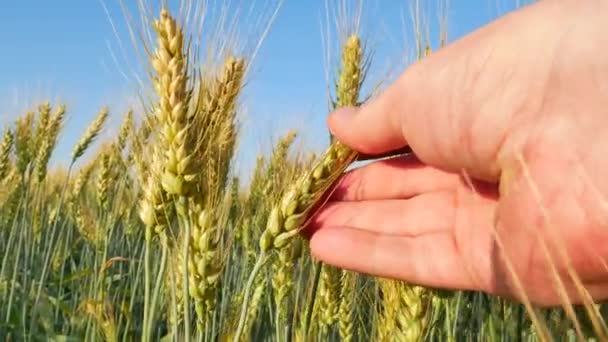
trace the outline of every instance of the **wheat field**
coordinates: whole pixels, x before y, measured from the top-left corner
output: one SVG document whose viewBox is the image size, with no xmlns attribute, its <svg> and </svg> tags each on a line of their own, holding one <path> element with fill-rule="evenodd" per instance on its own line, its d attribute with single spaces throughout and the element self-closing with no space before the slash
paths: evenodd
<svg viewBox="0 0 608 342">
<path fill-rule="evenodd" d="M 437 290 L 342 270 L 313 259 L 301 231 L 344 172 L 358 160 L 358 154 L 332 138 L 322 154 L 296 147 L 297 127 L 273 142 L 272 152 L 258 155 L 247 184 L 234 173 L 234 160 L 241 132 L 238 119 L 244 106 L 239 95 L 247 84 L 253 55 L 207 39 L 205 47 L 186 13 L 162 8 L 145 21 L 147 42 L 135 37 L 133 44 L 145 45 L 142 64 L 148 70 L 140 106 L 123 114 L 113 111 L 111 102 L 98 112 L 73 149 L 66 168 L 48 167 L 63 130 L 70 103 L 37 102 L 14 121 L 2 127 L 0 150 L 0 339 L 4 341 L 461 341 L 597 341 L 608 337 L 608 306 L 533 309 L 532 313 L 522 304 L 478 292 Z M 330 67 L 330 105 L 327 112 L 342 106 L 358 106 L 374 94 L 376 80 L 366 77 L 373 52 L 356 25 L 341 25 L 337 64 Z M 416 59 L 431 53 L 431 45 L 444 45 L 421 34 L 416 43 Z M 99 138 L 111 115 L 123 121 L 115 138 Z M 198 53 L 202 50 L 214 50 L 212 61 Z M 342 18 L 343 23 L 358 21 L 352 18 Z"/>
</svg>

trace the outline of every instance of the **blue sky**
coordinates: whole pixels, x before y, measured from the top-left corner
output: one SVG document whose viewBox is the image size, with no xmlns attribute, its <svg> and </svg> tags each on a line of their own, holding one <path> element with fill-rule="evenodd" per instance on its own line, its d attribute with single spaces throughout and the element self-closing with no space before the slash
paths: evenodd
<svg viewBox="0 0 608 342">
<path fill-rule="evenodd" d="M 102 105 L 110 105 L 112 120 L 105 132 L 106 137 L 111 136 L 120 122 L 122 113 L 136 102 L 135 82 L 129 71 L 139 62 L 135 55 L 119 0 L 16 0 L 0 2 L 0 40 L 4 46 L 0 55 L 0 127 L 8 124 L 39 100 L 67 103 L 69 117 L 61 142 L 53 157 L 56 164 L 68 159 L 71 148 L 85 127 Z M 326 144 L 327 86 L 324 42 L 327 38 L 324 31 L 326 8 L 326 0 L 285 0 L 257 56 L 241 102 L 245 110 L 239 167 L 245 170 L 250 167 L 259 148 L 268 147 L 269 136 L 278 137 L 291 128 L 301 129 L 302 142 L 307 148 L 320 149 Z M 360 32 L 367 38 L 374 50 L 373 66 L 369 80 L 375 81 L 396 75 L 406 63 L 406 55 L 411 55 L 413 38 L 410 16 L 411 2 L 406 0 L 364 0 Z M 516 7 L 516 0 L 450 0 L 447 7 L 449 40 L 456 39 Z M 262 25 L 257 25 L 257 31 L 250 30 L 256 20 L 269 14 L 275 1 L 256 1 L 253 10 L 245 10 L 238 23 L 244 33 L 259 32 Z M 437 1 L 420 0 L 428 21 L 432 41 L 437 42 L 438 26 Z M 123 0 L 130 12 L 137 12 L 132 0 Z M 243 7 L 250 6 L 248 1 L 242 1 Z M 246 41 L 247 33 L 240 38 Z"/>
</svg>

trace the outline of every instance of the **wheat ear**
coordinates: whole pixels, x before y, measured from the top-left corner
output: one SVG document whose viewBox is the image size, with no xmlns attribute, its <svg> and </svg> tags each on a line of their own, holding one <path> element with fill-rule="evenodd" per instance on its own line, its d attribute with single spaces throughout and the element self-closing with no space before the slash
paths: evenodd
<svg viewBox="0 0 608 342">
<path fill-rule="evenodd" d="M 28 112 L 25 116 L 18 118 L 16 122 L 14 141 L 16 158 L 16 166 L 17 170 L 21 175 L 24 179 L 32 158 L 34 137 L 32 127 L 34 119 L 34 112 Z"/>
<path fill-rule="evenodd" d="M 319 288 L 319 302 L 316 310 L 320 320 L 321 333 L 326 336 L 329 332 L 330 327 L 340 318 L 340 326 L 343 334 L 349 334 L 348 327 L 352 326 L 352 322 L 347 322 L 348 319 L 353 319 L 349 313 L 353 309 L 346 306 L 352 301 L 341 301 L 345 298 L 349 299 L 349 297 L 355 293 L 343 293 L 341 288 L 342 270 L 325 264 L 321 268 L 321 272 Z M 336 83 L 336 99 L 334 103 L 334 108 L 339 108 L 347 106 L 356 106 L 358 103 L 362 84 L 366 70 L 367 63 L 363 59 L 363 51 L 360 39 L 358 35 L 352 34 L 346 40 L 342 48 L 341 64 Z M 338 317 L 341 309 L 342 316 Z M 331 136 L 333 142 L 333 136 Z"/>
<path fill-rule="evenodd" d="M 3 181 L 7 176 L 11 167 L 10 162 L 10 155 L 13 145 L 14 138 L 13 134 L 11 130 L 7 129 L 4 134 L 2 142 L 0 145 L 0 181 Z"/>
<path fill-rule="evenodd" d="M 163 158 L 163 169 L 160 180 L 164 190 L 169 194 L 180 196 L 185 196 L 193 190 L 193 186 L 196 176 L 193 166 L 192 153 L 187 145 L 188 123 L 187 113 L 190 97 L 190 93 L 187 87 L 188 80 L 187 73 L 187 58 L 184 51 L 184 33 L 175 20 L 166 9 L 162 9 L 159 20 L 154 21 L 153 27 L 157 34 L 157 46 L 151 61 L 156 75 L 153 80 L 154 86 L 159 98 L 158 102 L 154 109 L 156 117 L 160 124 L 160 144 L 165 151 L 161 154 Z"/>
<path fill-rule="evenodd" d="M 255 266 L 250 275 L 250 279 L 255 278 L 257 270 L 266 262 L 268 252 L 274 249 L 279 250 L 287 245 L 300 231 L 305 225 L 315 207 L 320 204 L 336 182 L 346 169 L 357 158 L 357 152 L 338 141 L 334 141 L 326 150 L 318 161 L 312 165 L 312 169 L 299 177 L 294 184 L 287 189 L 278 202 L 271 210 L 267 220 L 266 228 L 262 234 L 259 242 L 261 251 Z M 251 288 L 247 287 L 245 291 L 245 298 L 238 327 L 235 336 L 235 342 L 239 339 L 242 332 L 247 310 L 246 305 Z M 361 57 L 361 47 L 359 37 L 354 35 L 347 40 L 345 49 L 356 49 Z"/>
<path fill-rule="evenodd" d="M 355 289 L 357 277 L 356 273 L 349 271 L 343 270 L 341 276 L 340 284 L 341 284 L 338 314 L 338 322 L 339 334 L 342 340 L 346 342 L 353 341 L 354 339 L 353 313 L 354 309 L 354 302 L 353 300 L 356 293 Z"/>
<path fill-rule="evenodd" d="M 82 136 L 78 142 L 73 149 L 71 158 L 73 163 L 82 156 L 91 143 L 96 139 L 108 117 L 109 111 L 107 107 L 103 107 L 98 113 L 95 118 L 87 128 Z"/>
<path fill-rule="evenodd" d="M 382 294 L 383 302 L 383 310 L 378 327 L 378 340 L 383 341 L 392 341 L 396 336 L 400 340 L 413 342 L 422 340 L 427 324 L 426 316 L 430 298 L 427 290 L 418 286 L 413 286 L 397 280 L 380 280 L 380 290 Z"/>
<path fill-rule="evenodd" d="M 38 129 L 42 135 L 37 137 L 40 140 L 34 166 L 34 173 L 38 182 L 42 182 L 46 175 L 48 162 L 52 151 L 56 145 L 58 136 L 63 124 L 66 109 L 63 105 L 59 107 L 56 113 L 50 119 L 49 115 L 51 108 L 46 105 L 40 109 L 40 126 L 45 125 L 43 130 L 41 126 Z"/>
</svg>

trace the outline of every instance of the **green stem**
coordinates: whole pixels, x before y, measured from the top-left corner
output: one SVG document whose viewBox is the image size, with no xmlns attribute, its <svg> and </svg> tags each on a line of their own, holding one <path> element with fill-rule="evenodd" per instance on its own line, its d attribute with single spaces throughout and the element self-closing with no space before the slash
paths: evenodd
<svg viewBox="0 0 608 342">
<path fill-rule="evenodd" d="M 164 275 L 167 259 L 167 252 L 168 248 L 166 238 L 167 240 L 165 233 L 161 234 L 162 250 L 161 259 L 158 273 L 154 290 L 152 296 L 150 311 L 147 324 L 148 331 L 146 332 L 147 336 L 152 336 L 151 330 L 154 322 L 156 305 L 158 297 L 162 283 L 163 273 Z"/>
<path fill-rule="evenodd" d="M 171 331 L 172 341 L 177 341 L 178 329 L 178 312 L 177 308 L 176 285 L 175 287 L 176 282 L 175 275 L 176 273 L 174 269 L 175 265 L 174 263 L 171 263 L 169 267 L 170 267 L 169 273 L 171 288 L 170 287 L 171 305 L 171 315 L 174 319 L 171 322 Z"/>
<path fill-rule="evenodd" d="M 252 290 L 255 279 L 260 270 L 268 258 L 266 254 L 263 250 L 259 255 L 250 274 L 246 285 L 244 297 L 239 320 L 238 326 L 234 337 L 232 342 L 239 342 L 245 325 L 246 317 Z"/>
<path fill-rule="evenodd" d="M 151 238 L 151 234 L 146 234 L 145 244 L 144 249 L 144 314 L 142 336 L 142 342 L 148 342 L 148 337 L 147 335 L 148 331 L 148 311 L 150 308 L 150 270 L 150 260 Z M 151 229 L 150 227 L 146 229 Z"/>
<path fill-rule="evenodd" d="M 191 324 L 190 315 L 189 284 L 188 264 L 189 250 L 189 242 L 191 233 L 190 225 L 187 216 L 188 212 L 187 201 L 186 197 L 180 197 L 176 203 L 178 215 L 181 219 L 183 226 L 183 242 L 182 251 L 183 257 L 182 264 L 183 272 L 182 276 L 183 288 L 184 318 L 184 326 L 185 334 L 184 341 L 187 342 L 191 341 L 190 322 Z"/>
<path fill-rule="evenodd" d="M 10 292 L 9 294 L 6 315 L 6 323 L 10 323 L 12 304 L 12 300 L 13 300 L 19 266 L 21 254 L 21 250 L 23 243 L 24 235 L 25 233 L 23 228 L 20 233 L 17 247 L 16 252 L 16 260 L 14 264 L 12 277 L 11 280 Z"/>
<path fill-rule="evenodd" d="M 321 261 L 314 261 L 313 270 L 314 273 L 313 282 L 309 298 L 309 302 L 307 303 L 306 308 L 305 314 L 306 314 L 304 323 L 303 328 L 303 340 L 307 341 L 308 334 L 312 317 L 312 315 L 315 303 L 316 295 L 320 278 L 321 270 Z"/>
<path fill-rule="evenodd" d="M 39 301 L 45 281 L 50 262 L 58 236 L 64 232 L 61 229 L 58 234 L 57 231 L 58 223 L 59 219 L 55 219 L 53 223 L 50 234 L 48 247 L 43 255 L 44 257 L 43 268 L 38 283 L 38 287 L 33 305 L 34 308 L 30 318 L 31 324 L 31 328 L 33 328 L 33 323 L 36 322 L 37 317 L 37 305 Z M 74 160 L 69 165 L 66 177 L 57 208 L 58 216 L 61 211 L 64 202 L 65 194 L 66 194 L 73 166 L 74 166 Z M 62 229 L 66 224 L 62 221 Z"/>
</svg>

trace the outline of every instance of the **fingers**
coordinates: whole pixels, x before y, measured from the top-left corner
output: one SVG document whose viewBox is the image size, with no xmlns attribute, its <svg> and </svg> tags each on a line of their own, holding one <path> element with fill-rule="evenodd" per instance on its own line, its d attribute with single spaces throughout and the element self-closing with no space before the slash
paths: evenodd
<svg viewBox="0 0 608 342">
<path fill-rule="evenodd" d="M 406 200 L 388 200 L 353 202 L 332 202 L 328 204 L 315 216 L 310 225 L 313 231 L 331 227 L 344 226 L 395 235 L 414 236 L 436 232 L 450 230 L 454 223 L 454 201 L 452 193 L 442 192 L 444 193 L 433 193 L 422 195 Z"/>
<path fill-rule="evenodd" d="M 422 161 L 449 171 L 467 170 L 472 176 L 488 181 L 498 180 L 500 169 L 497 160 L 502 148 L 518 118 L 536 112 L 534 105 L 541 96 L 545 85 L 540 81 L 548 77 L 549 68 L 540 55 L 551 49 L 551 42 L 544 38 L 556 25 L 551 21 L 539 19 L 547 2 L 542 2 L 506 16 L 425 58 L 409 67 L 398 79 L 376 98 L 371 100 L 359 109 L 347 108 L 336 111 L 328 118 L 330 129 L 338 140 L 365 154 L 378 154 L 408 145 Z"/>
<path fill-rule="evenodd" d="M 460 177 L 456 174 L 448 173 L 421 163 L 413 154 L 374 162 L 348 172 L 342 178 L 336 187 L 331 197 L 333 201 L 356 201 L 390 199 L 406 199 L 424 193 L 454 189 L 460 182 Z"/>
<path fill-rule="evenodd" d="M 320 230 L 313 236 L 310 244 L 313 255 L 326 263 L 354 271 L 378 276 L 405 280 L 411 283 L 441 288 L 464 289 L 478 290 L 478 286 L 467 275 L 463 260 L 461 260 L 450 232 L 442 232 L 412 237 L 389 235 L 346 227 L 340 227 Z"/>
<path fill-rule="evenodd" d="M 359 153 L 357 157 L 358 162 L 359 161 L 363 161 L 377 159 L 393 157 L 401 155 L 410 154 L 412 154 L 412 149 L 408 146 L 404 146 L 406 147 L 402 147 L 392 150 L 378 154 L 369 154 Z"/>
</svg>

